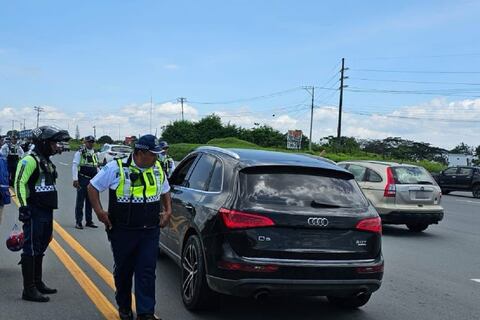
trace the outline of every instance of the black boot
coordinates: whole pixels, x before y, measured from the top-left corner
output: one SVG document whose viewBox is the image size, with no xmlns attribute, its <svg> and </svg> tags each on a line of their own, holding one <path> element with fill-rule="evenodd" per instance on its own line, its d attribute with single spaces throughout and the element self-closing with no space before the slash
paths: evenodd
<svg viewBox="0 0 480 320">
<path fill-rule="evenodd" d="M 22 256 L 21 264 L 23 279 L 23 287 L 24 287 L 22 295 L 22 299 L 24 300 L 38 302 L 49 302 L 49 297 L 44 296 L 40 294 L 36 287 L 34 282 L 35 262 L 35 257 L 31 256 Z"/>
<path fill-rule="evenodd" d="M 35 274 L 34 272 L 35 285 L 38 291 L 42 294 L 53 294 L 57 293 L 57 289 L 53 289 L 46 286 L 42 280 L 42 274 L 43 256 L 36 256 L 35 259 Z"/>
</svg>

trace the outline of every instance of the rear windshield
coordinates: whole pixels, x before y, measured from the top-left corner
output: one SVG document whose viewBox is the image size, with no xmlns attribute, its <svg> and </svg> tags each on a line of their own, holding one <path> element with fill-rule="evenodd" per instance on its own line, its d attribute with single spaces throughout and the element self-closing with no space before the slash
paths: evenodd
<svg viewBox="0 0 480 320">
<path fill-rule="evenodd" d="M 126 146 L 112 146 L 112 147 L 111 151 L 116 152 L 127 153 L 131 152 L 131 148 L 130 148 Z"/>
<path fill-rule="evenodd" d="M 427 170 L 421 167 L 400 166 L 398 167 L 392 167 L 393 173 L 395 180 L 396 184 L 435 184 L 434 180 Z"/>
<path fill-rule="evenodd" d="M 240 180 L 244 189 L 244 197 L 251 203 L 259 204 L 282 205 L 301 207 L 336 208 L 336 207 L 363 208 L 368 206 L 367 202 L 354 179 L 346 179 L 316 174 L 288 173 L 250 173 L 241 175 Z"/>
</svg>

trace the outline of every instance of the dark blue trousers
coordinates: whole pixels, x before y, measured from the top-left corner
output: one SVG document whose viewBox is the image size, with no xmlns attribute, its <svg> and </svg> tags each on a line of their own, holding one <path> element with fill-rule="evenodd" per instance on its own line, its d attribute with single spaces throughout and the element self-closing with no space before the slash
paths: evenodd
<svg viewBox="0 0 480 320">
<path fill-rule="evenodd" d="M 87 191 L 87 187 L 90 181 L 90 179 L 79 175 L 78 180 L 80 187 L 77 191 L 75 214 L 76 223 L 81 225 L 83 218 L 83 208 L 85 203 L 85 219 L 87 224 L 92 222 L 92 209 L 91 204 L 89 200 Z"/>
<path fill-rule="evenodd" d="M 126 229 L 118 227 L 114 227 L 109 233 L 114 259 L 114 277 L 116 289 L 116 301 L 119 308 L 124 308 L 131 309 L 131 303 L 132 279 L 134 276 L 135 282 L 135 290 L 136 308 L 137 314 L 153 314 L 155 307 L 155 276 L 160 228 L 148 229 Z"/>
<path fill-rule="evenodd" d="M 25 239 L 24 243 L 22 256 L 43 256 L 51 240 L 53 231 L 53 209 L 46 209 L 30 205 L 29 206 L 32 214 L 30 221 L 23 224 L 23 230 Z"/>
</svg>

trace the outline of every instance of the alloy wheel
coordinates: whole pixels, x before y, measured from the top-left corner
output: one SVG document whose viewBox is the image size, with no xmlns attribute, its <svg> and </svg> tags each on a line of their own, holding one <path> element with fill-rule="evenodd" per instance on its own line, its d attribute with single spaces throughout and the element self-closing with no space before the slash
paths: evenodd
<svg viewBox="0 0 480 320">
<path fill-rule="evenodd" d="M 194 296 L 196 287 L 198 270 L 198 254 L 194 244 L 190 243 L 186 249 L 183 258 L 182 263 L 183 273 L 182 291 L 184 296 L 187 300 L 191 300 Z"/>
</svg>

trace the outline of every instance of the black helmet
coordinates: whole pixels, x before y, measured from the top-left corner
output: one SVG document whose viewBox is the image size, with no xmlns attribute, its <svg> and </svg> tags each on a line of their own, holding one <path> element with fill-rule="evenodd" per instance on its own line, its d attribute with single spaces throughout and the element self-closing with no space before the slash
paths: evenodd
<svg viewBox="0 0 480 320">
<path fill-rule="evenodd" d="M 170 147 L 169 146 L 167 142 L 168 141 L 162 140 L 164 141 L 160 141 L 160 145 L 161 149 L 165 149 Z"/>
<path fill-rule="evenodd" d="M 67 141 L 71 139 L 70 135 L 69 135 L 68 131 L 64 130 L 60 130 L 59 128 L 52 126 L 41 126 L 41 127 L 33 129 L 32 131 L 33 139 L 37 141 L 51 141 L 58 142 Z"/>
<path fill-rule="evenodd" d="M 89 136 L 84 137 L 83 141 L 84 140 L 86 142 L 95 142 L 96 140 L 94 136 L 89 135 Z"/>
</svg>

